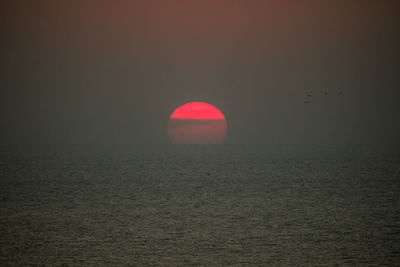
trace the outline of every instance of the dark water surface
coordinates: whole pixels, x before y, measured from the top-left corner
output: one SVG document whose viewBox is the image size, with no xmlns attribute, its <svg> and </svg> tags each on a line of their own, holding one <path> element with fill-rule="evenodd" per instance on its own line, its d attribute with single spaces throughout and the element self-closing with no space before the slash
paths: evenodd
<svg viewBox="0 0 400 267">
<path fill-rule="evenodd" d="M 76 148 L 1 148 L 0 156 L 0 265 L 12 264 L 127 265 L 185 265 L 189 264 L 216 265 L 234 264 L 243 265 L 377 265 L 400 266 L 400 152 L 361 147 L 346 148 L 226 146 L 169 146 L 127 147 L 95 149 L 86 147 Z"/>
</svg>

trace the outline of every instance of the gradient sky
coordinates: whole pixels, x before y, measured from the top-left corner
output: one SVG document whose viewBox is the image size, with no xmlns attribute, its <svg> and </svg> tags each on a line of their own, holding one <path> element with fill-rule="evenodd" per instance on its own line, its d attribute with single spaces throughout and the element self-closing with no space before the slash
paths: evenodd
<svg viewBox="0 0 400 267">
<path fill-rule="evenodd" d="M 400 73 L 399 30 L 400 10 L 398 1 L 303 1 L 219 0 L 192 1 L 188 0 L 96 1 L 5 1 L 0 3 L 1 61 L 0 123 L 1 127 L 0 142 L 4 144 L 71 143 L 131 144 L 140 143 L 169 143 L 167 130 L 168 118 L 176 108 L 188 102 L 203 101 L 216 106 L 226 117 L 228 124 L 227 143 L 351 144 L 366 143 L 399 143 L 400 129 L 400 100 L 399 81 Z M 306 103 L 308 94 L 312 94 L 310 103 Z"/>
</svg>

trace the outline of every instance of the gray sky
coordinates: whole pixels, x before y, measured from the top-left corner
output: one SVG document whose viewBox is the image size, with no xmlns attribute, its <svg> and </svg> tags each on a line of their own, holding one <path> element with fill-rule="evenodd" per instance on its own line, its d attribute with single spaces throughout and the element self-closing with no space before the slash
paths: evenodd
<svg viewBox="0 0 400 267">
<path fill-rule="evenodd" d="M 1 2 L 1 43 L 0 142 L 4 144 L 21 143 L 102 143 L 110 144 L 169 143 L 167 132 L 168 118 L 175 108 L 188 102 L 204 101 L 218 107 L 228 120 L 227 143 L 306 144 L 399 143 L 400 129 L 399 80 L 400 60 L 398 27 L 400 14 L 398 1 L 276 1 L 250 0 L 190 1 L 186 0 L 100 1 L 10 1 Z"/>
</svg>

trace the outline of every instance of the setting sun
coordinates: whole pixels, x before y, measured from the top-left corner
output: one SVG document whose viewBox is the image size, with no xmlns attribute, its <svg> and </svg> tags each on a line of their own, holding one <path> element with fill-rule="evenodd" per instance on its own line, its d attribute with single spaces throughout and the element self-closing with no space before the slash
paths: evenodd
<svg viewBox="0 0 400 267">
<path fill-rule="evenodd" d="M 168 125 L 168 132 L 170 139 L 173 144 L 222 144 L 225 140 L 227 129 L 227 124 L 224 115 L 215 107 L 209 104 L 202 102 L 191 102 L 177 108 L 170 117 Z"/>
</svg>

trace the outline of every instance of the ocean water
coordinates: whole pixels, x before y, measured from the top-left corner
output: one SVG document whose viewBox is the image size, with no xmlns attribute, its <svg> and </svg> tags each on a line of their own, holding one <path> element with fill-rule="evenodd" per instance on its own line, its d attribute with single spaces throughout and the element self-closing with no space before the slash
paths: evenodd
<svg viewBox="0 0 400 267">
<path fill-rule="evenodd" d="M 366 147 L 256 146 L 227 145 L 215 146 L 193 145 L 171 146 L 111 147 L 106 148 L 80 147 L 59 148 L 49 147 L 4 147 L 0 149 L 0 265 L 44 264 L 49 265 L 190 265 L 365 265 L 400 266 L 400 154 L 398 150 Z"/>
</svg>

